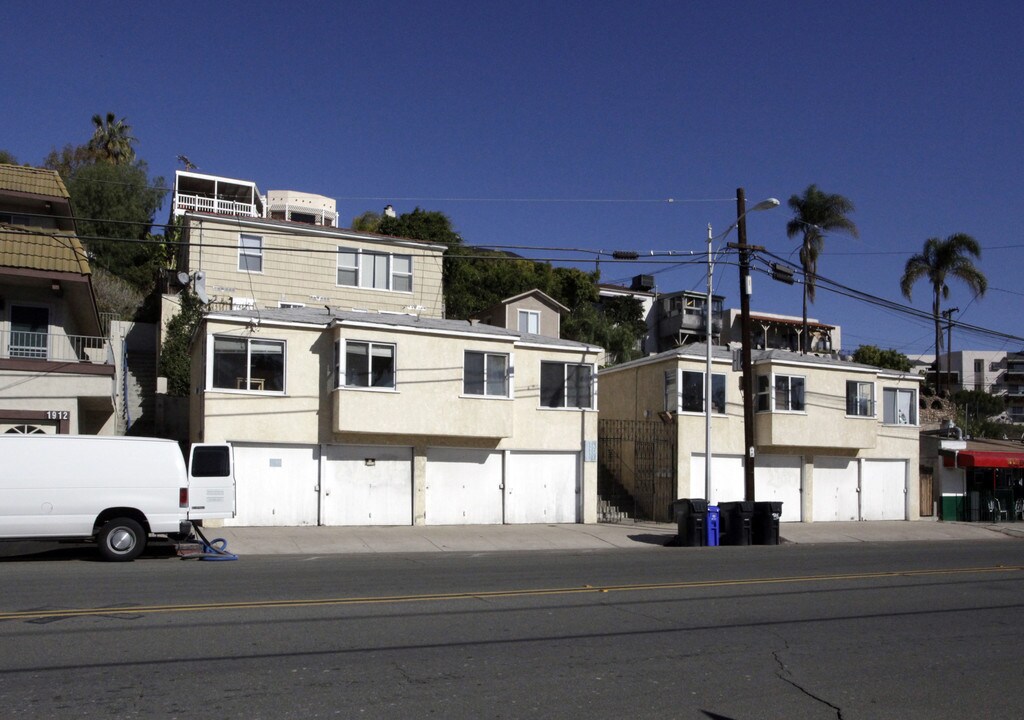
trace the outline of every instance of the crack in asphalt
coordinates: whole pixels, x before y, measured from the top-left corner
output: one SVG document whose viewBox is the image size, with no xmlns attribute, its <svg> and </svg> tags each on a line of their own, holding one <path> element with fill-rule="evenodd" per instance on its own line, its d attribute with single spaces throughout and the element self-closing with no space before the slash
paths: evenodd
<svg viewBox="0 0 1024 720">
<path fill-rule="evenodd" d="M 789 649 L 788 642 L 783 638 L 779 638 L 783 641 L 783 646 L 782 650 L 772 650 L 772 656 L 779 668 L 776 674 L 777 677 L 799 691 L 806 696 L 811 699 L 826 706 L 835 712 L 837 720 L 843 720 L 843 713 L 841 708 L 808 690 L 793 679 L 792 674 L 780 656 L 781 652 Z"/>
</svg>

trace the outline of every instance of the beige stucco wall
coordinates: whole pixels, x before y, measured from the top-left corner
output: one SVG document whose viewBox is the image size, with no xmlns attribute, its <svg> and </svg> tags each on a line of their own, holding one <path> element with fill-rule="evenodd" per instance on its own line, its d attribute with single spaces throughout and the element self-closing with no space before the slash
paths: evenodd
<svg viewBox="0 0 1024 720">
<path fill-rule="evenodd" d="M 209 319 L 193 349 L 192 442 L 329 443 L 377 444 L 413 447 L 414 522 L 424 522 L 423 497 L 426 479 L 426 456 L 428 447 L 443 446 L 500 450 L 562 451 L 584 454 L 585 445 L 597 446 L 597 410 L 541 409 L 539 398 L 540 361 L 598 363 L 599 353 L 514 344 L 514 340 L 403 331 L 388 327 L 350 326 L 298 328 L 264 323 L 249 325 Z M 215 333 L 286 341 L 285 394 L 207 389 L 208 349 Z M 337 388 L 333 370 L 336 338 L 396 344 L 396 388 L 392 390 Z M 468 349 L 511 354 L 514 371 L 514 399 L 494 399 L 463 396 L 464 351 Z M 597 463 L 585 460 L 582 464 L 583 522 L 597 521 Z"/>
<path fill-rule="evenodd" d="M 418 313 L 426 317 L 441 317 L 443 312 L 442 275 L 442 249 L 428 244 L 384 238 L 348 238 L 330 234 L 332 230 L 301 225 L 246 226 L 243 219 L 234 218 L 230 221 L 204 217 L 191 217 L 188 238 L 191 243 L 188 272 L 200 270 L 206 273 L 205 290 L 210 299 L 251 298 L 261 307 L 277 307 L 281 301 L 313 306 L 326 305 L 343 309 L 363 309 Z M 410 293 L 341 286 L 337 284 L 337 247 L 342 247 L 413 256 L 413 288 Z M 241 233 L 263 237 L 263 267 L 261 273 L 239 270 L 239 240 Z"/>
<path fill-rule="evenodd" d="M 918 388 L 917 379 L 874 370 L 795 363 L 763 362 L 755 365 L 755 375 L 773 372 L 805 377 L 805 413 L 755 413 L 755 440 L 757 456 L 776 455 L 800 456 L 803 460 L 802 518 L 812 520 L 814 458 L 818 457 L 845 457 L 861 460 L 905 460 L 907 465 L 907 518 L 919 520 L 919 426 L 895 426 L 882 424 L 881 395 L 884 387 Z M 668 356 L 607 369 L 600 374 L 600 419 L 657 420 L 664 409 L 664 373 L 674 369 L 703 372 L 705 367 L 703 358 Z M 732 370 L 731 362 L 715 358 L 712 374 L 726 374 L 726 414 L 712 414 L 712 452 L 717 456 L 743 457 L 744 449 L 742 395 L 740 391 L 741 373 Z M 705 455 L 705 414 L 684 412 L 673 418 L 677 433 L 677 497 L 704 497 L 704 477 L 691 477 L 691 458 Z M 846 380 L 872 381 L 875 385 L 876 418 L 846 416 Z"/>
</svg>

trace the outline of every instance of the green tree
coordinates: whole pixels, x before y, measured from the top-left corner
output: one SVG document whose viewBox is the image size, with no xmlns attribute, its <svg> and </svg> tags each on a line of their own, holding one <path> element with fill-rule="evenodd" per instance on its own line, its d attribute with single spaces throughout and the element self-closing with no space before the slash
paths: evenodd
<svg viewBox="0 0 1024 720">
<path fill-rule="evenodd" d="M 180 303 L 179 312 L 169 319 L 166 325 L 165 340 L 161 348 L 159 363 L 159 373 L 168 379 L 168 394 L 177 397 L 188 397 L 190 391 L 191 379 L 191 357 L 189 352 L 192 338 L 202 318 L 203 312 L 202 304 L 197 296 L 189 289 L 185 289 L 177 296 Z"/>
<path fill-rule="evenodd" d="M 377 233 L 379 232 L 382 216 L 378 213 L 371 211 L 366 211 L 352 220 L 351 229 L 362 232 Z"/>
<path fill-rule="evenodd" d="M 881 368 L 891 369 L 903 372 L 909 372 L 913 366 L 906 355 L 893 349 L 883 350 L 873 345 L 861 345 L 853 354 L 854 362 Z"/>
<path fill-rule="evenodd" d="M 126 123 L 126 118 L 117 119 L 114 113 L 108 112 L 104 118 L 97 114 L 92 117 L 94 128 L 93 135 L 88 142 L 86 147 L 92 152 L 99 162 L 116 165 L 132 165 L 135 160 L 135 153 L 133 145 L 138 140 L 131 135 L 131 126 Z"/>
<path fill-rule="evenodd" d="M 932 287 L 933 295 L 932 311 L 934 323 L 935 368 L 938 369 L 938 360 L 942 344 L 940 301 L 949 297 L 947 278 L 956 278 L 965 284 L 977 296 L 983 296 L 987 288 L 987 278 L 974 264 L 971 258 L 980 259 L 981 250 L 980 245 L 972 236 L 962 233 L 956 233 L 944 239 L 930 238 L 925 241 L 922 252 L 908 259 L 900 283 L 902 294 L 910 301 L 913 286 L 922 278 L 927 278 Z M 937 385 L 939 375 L 936 371 Z"/>
<path fill-rule="evenodd" d="M 53 148 L 43 160 L 43 167 L 52 170 L 56 170 L 65 182 L 79 169 L 85 166 L 95 164 L 96 160 L 94 153 L 84 145 L 75 146 L 67 144 L 60 150 Z"/>
<path fill-rule="evenodd" d="M 791 238 L 802 235 L 800 259 L 804 274 L 803 293 L 803 325 L 807 327 L 807 304 L 815 299 L 816 278 L 818 258 L 824 247 L 825 233 L 842 233 L 858 238 L 858 230 L 854 222 L 847 216 L 854 211 L 854 205 L 850 200 L 839 194 L 829 194 L 820 190 L 814 183 L 807 187 L 802 196 L 795 194 L 787 201 L 795 216 L 787 223 L 787 235 Z M 802 351 L 806 352 L 809 338 L 806 331 L 801 336 Z"/>
<path fill-rule="evenodd" d="M 15 156 L 11 153 L 5 150 L 0 150 L 0 164 L 6 164 L 17 165 L 19 164 Z"/>
<path fill-rule="evenodd" d="M 149 179 L 145 162 L 139 161 L 131 165 L 89 164 L 81 166 L 65 179 L 75 212 L 77 230 L 90 255 L 91 262 L 122 278 L 138 290 L 148 292 L 153 286 L 156 270 L 164 264 L 164 247 L 162 238 L 149 234 L 155 213 L 161 207 L 166 190 L 162 188 L 163 178 Z"/>
</svg>

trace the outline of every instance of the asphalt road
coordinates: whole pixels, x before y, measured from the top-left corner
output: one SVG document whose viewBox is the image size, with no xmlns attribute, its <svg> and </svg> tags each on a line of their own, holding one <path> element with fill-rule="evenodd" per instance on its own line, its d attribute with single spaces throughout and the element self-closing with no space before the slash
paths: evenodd
<svg viewBox="0 0 1024 720">
<path fill-rule="evenodd" d="M 182 561 L 158 552 L 131 564 L 95 563 L 93 552 L 76 550 L 0 561 L 0 704 L 4 718 L 317 718 L 621 718 L 1024 718 L 1020 645 L 1024 632 L 1024 542 L 947 542 L 718 548 L 671 548 L 651 553 L 620 551 L 246 557 L 237 562 Z"/>
</svg>

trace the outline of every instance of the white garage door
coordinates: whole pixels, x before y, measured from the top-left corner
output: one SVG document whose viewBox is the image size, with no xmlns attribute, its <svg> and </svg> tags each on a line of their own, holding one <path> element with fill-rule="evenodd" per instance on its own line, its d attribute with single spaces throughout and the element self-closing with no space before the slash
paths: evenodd
<svg viewBox="0 0 1024 720">
<path fill-rule="evenodd" d="M 509 454 L 505 485 L 505 523 L 576 523 L 578 516 L 578 453 L 513 452 Z"/>
<path fill-rule="evenodd" d="M 326 447 L 323 465 L 322 500 L 322 524 L 338 526 L 412 525 L 412 449 L 408 447 L 331 445 Z"/>
<path fill-rule="evenodd" d="M 711 467 L 711 493 L 708 499 L 710 504 L 743 500 L 745 496 L 743 458 L 739 456 L 717 455 L 713 453 Z M 703 498 L 705 494 L 705 456 L 701 454 L 692 454 L 690 464 L 691 494 L 687 497 Z"/>
<path fill-rule="evenodd" d="M 865 460 L 861 485 L 861 511 L 863 520 L 906 520 L 906 460 Z"/>
<path fill-rule="evenodd" d="M 226 526 L 293 526 L 316 525 L 318 521 L 318 484 L 319 446 L 292 445 L 256 446 L 234 443 L 237 513 L 235 518 L 224 520 Z"/>
<path fill-rule="evenodd" d="M 503 453 L 495 451 L 448 448 L 428 448 L 427 456 L 425 500 L 426 525 L 502 524 L 502 491 Z"/>
<path fill-rule="evenodd" d="M 755 468 L 755 496 L 757 501 L 782 501 L 782 521 L 800 521 L 802 517 L 801 506 L 802 460 L 801 456 L 765 455 L 759 454 L 756 459 Z"/>
<path fill-rule="evenodd" d="M 814 461 L 813 480 L 813 521 L 854 521 L 858 519 L 858 462 L 852 459 L 844 458 L 816 457 Z"/>
</svg>

